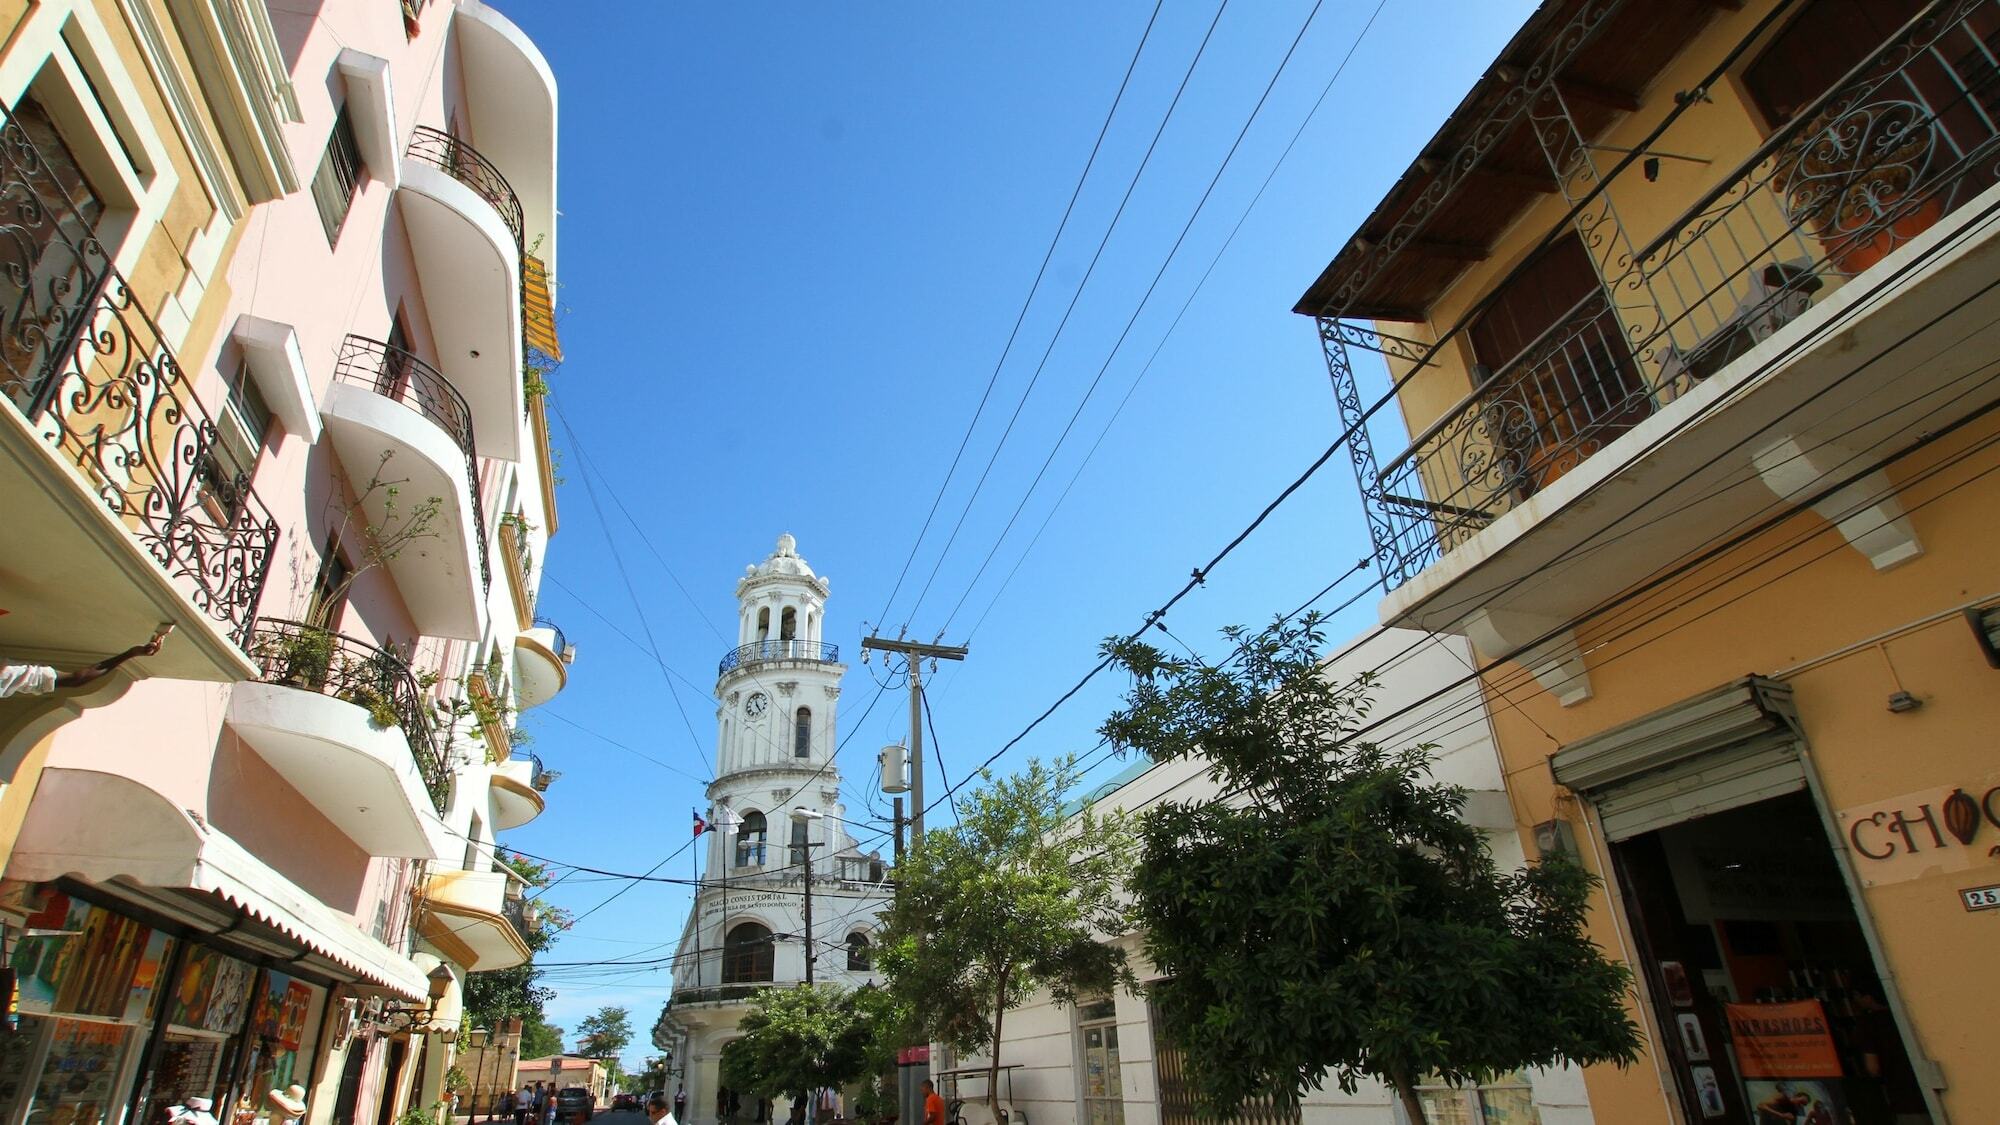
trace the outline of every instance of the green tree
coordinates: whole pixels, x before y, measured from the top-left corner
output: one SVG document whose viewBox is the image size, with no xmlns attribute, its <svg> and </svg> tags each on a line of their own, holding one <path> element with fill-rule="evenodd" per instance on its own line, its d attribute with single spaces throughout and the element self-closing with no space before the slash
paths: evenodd
<svg viewBox="0 0 2000 1125">
<path fill-rule="evenodd" d="M 605 1006 L 580 1021 L 576 1030 L 578 1050 L 583 1055 L 602 1060 L 615 1060 L 632 1039 L 632 1031 L 628 1008 L 616 1006 Z"/>
<path fill-rule="evenodd" d="M 875 1006 L 861 997 L 874 989 L 851 992 L 834 985 L 822 984 L 813 987 L 767 988 L 754 994 L 751 1010 L 740 1021 L 741 1036 L 725 1045 L 720 1059 L 723 1080 L 730 1088 L 803 1098 L 815 1089 L 846 1086 L 868 1073 Z"/>
<path fill-rule="evenodd" d="M 1024 773 L 1001 780 L 982 773 L 982 786 L 961 803 L 957 827 L 931 830 L 897 867 L 897 891 L 886 914 L 879 962 L 895 995 L 911 1012 L 916 1032 L 962 1051 L 989 1050 L 988 1101 L 997 1110 L 1001 1036 L 1006 1012 L 1045 987 L 1059 1004 L 1073 1004 L 1079 996 L 1133 983 L 1123 950 L 1105 942 L 1129 931 L 1131 917 L 1118 892 L 1118 878 L 1130 866 L 1134 845 L 1129 819 L 1121 814 L 1100 815 L 1086 803 L 1073 808 L 1066 802 L 1077 776 L 1072 758 L 1049 766 L 1032 761 Z"/>
<path fill-rule="evenodd" d="M 1240 658 L 1229 668 L 1173 657 L 1140 643 L 1111 641 L 1105 651 L 1134 676 L 1127 702 L 1101 729 L 1115 746 L 1139 749 L 1156 761 L 1204 760 L 1229 798 L 1164 803 L 1146 811 L 1141 824 L 1141 857 L 1131 880 L 1149 957 L 1168 977 L 1151 987 L 1163 1035 L 1186 1050 L 1189 1081 L 1205 1113 L 1228 1117 L 1249 1098 L 1270 1093 L 1288 1108 L 1331 1073 L 1348 1092 L 1366 1075 L 1393 1088 L 1413 1121 L 1425 1120 L 1414 1087 L 1432 1073 L 1455 1085 L 1524 1067 L 1632 1061 L 1640 1042 L 1624 1005 L 1630 973 L 1606 959 L 1583 931 L 1593 877 L 1571 860 L 1551 855 L 1513 874 L 1496 870 L 1481 832 L 1461 819 L 1466 791 L 1431 780 L 1431 746 L 1392 751 L 1354 737 L 1368 710 L 1369 677 L 1339 685 L 1321 672 L 1317 617 L 1295 628 L 1279 623 L 1255 635 L 1227 628 Z"/>
<path fill-rule="evenodd" d="M 532 957 L 528 962 L 507 969 L 473 973 L 467 976 L 464 999 L 467 1027 L 498 1028 L 511 1018 L 522 1019 L 521 1056 L 528 1059 L 561 1053 L 563 1029 L 546 1023 L 545 1006 L 554 996 L 554 991 L 538 984 L 541 974 Z M 568 924 L 567 912 L 539 898 L 532 898 L 541 922 L 524 940 L 534 956 L 550 948 Z M 548 882 L 545 866 L 520 855 L 501 852 L 499 858 L 532 889 Z"/>
</svg>

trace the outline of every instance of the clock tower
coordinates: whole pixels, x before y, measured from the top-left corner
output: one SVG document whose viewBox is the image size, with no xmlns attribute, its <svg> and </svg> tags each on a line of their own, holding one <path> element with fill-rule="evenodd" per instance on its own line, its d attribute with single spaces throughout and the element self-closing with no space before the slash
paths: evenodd
<svg viewBox="0 0 2000 1125">
<path fill-rule="evenodd" d="M 702 875 L 674 963 L 674 991 L 662 1028 L 675 1038 L 690 1101 L 727 1122 L 739 1103 L 745 1122 L 755 1113 L 755 1095 L 732 1099 L 720 1084 L 719 1055 L 760 987 L 793 985 L 811 975 L 815 981 L 855 987 L 877 980 L 872 955 L 879 914 L 890 898 L 876 832 L 867 851 L 853 838 L 840 797 L 836 719 L 844 672 L 837 645 L 825 642 L 824 616 L 831 585 L 799 556 L 793 536 L 784 533 L 764 561 L 748 567 L 736 584 L 739 636 L 720 660 L 716 687 L 717 745 L 715 778 L 709 785 Z"/>
</svg>

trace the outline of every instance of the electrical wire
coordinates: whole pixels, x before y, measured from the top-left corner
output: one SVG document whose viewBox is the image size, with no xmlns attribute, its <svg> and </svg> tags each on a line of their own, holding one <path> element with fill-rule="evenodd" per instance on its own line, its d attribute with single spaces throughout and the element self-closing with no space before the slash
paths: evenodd
<svg viewBox="0 0 2000 1125">
<path fill-rule="evenodd" d="M 1184 319 L 1278 173 L 1317 114 L 1353 56 L 1386 5 L 1387 0 L 1378 0 L 1377 4 L 1309 110 L 1225 238 L 1137 374 L 1131 382 L 1035 532 L 965 636 L 968 642 L 977 634 L 1043 536 L 1137 390 Z M 970 583 L 946 619 L 946 627 L 955 618 L 977 583 Z"/>
<path fill-rule="evenodd" d="M 1244 122 L 1118 335 L 1053 444 L 986 554 L 942 627 L 946 629 L 986 571 L 1029 503 L 1142 316 L 1250 132 L 1320 10 L 1323 0 L 1315 1 Z"/>
<path fill-rule="evenodd" d="M 1083 169 L 1079 176 L 1001 353 L 993 368 L 981 397 L 907 557 L 878 618 L 878 622 L 884 622 L 905 580 L 994 389 L 1002 369 L 1019 335 L 1026 316 L 1036 296 L 1090 174 L 1163 6 L 1164 0 L 1157 0 L 1140 38 L 1134 49 L 1111 105 L 1104 118 Z"/>
<path fill-rule="evenodd" d="M 906 619 L 913 619 L 964 524 L 1043 372 L 1054 349 L 1102 258 L 1103 254 L 1181 101 L 1230 0 L 1223 0 L 1217 9 L 1156 130 L 1074 292 L 995 446 L 964 504 L 950 534 Z"/>
<path fill-rule="evenodd" d="M 1203 582 L 1216 565 L 1246 539 L 1280 504 L 1300 487 L 1349 439 L 1361 423 L 1357 423 L 1346 430 L 1307 470 L 1265 507 L 1256 518 L 1212 559 L 1208 566 L 1195 568 L 1188 582 L 1159 608 L 1150 613 L 1141 627 L 1125 637 L 1127 641 L 1138 638 L 1177 603 Z M 987 768 L 1009 749 L 1018 743 L 1076 694 L 1092 679 L 1111 664 L 1111 657 L 1101 658 L 1075 685 L 1065 692 L 990 756 L 979 769 Z M 1721 399 L 1660 435 L 1654 442 L 1654 447 L 1672 438 L 1734 400 L 1736 395 Z M 1570 627 L 1573 622 L 1538 638 L 1483 666 L 1482 671 L 1489 671 L 1515 656 L 1549 640 L 1556 634 Z M 1842 309 L 1843 319 L 1853 319 L 1881 299 L 1894 286 L 1884 286 L 1876 291 L 1873 300 L 1865 300 Z M 1920 267 L 1933 257 L 1955 245 L 1951 240 L 1928 249 L 1924 255 L 1904 264 L 1899 272 L 1905 274 Z M 1789 349 L 1768 359 L 1756 374 L 1760 375 L 1790 357 L 1790 351 L 1805 346 L 1808 341 L 1798 341 Z M 1835 382 L 1842 382 L 1854 378 L 1880 360 L 1879 356 L 1866 361 Z M 1747 387 L 1755 384 L 1760 380 L 1753 376 L 1743 380 L 1740 386 Z M 1386 625 L 1372 632 L 1368 639 L 1387 631 Z M 1835 332 L 1838 326 L 1828 326 L 1822 336 Z M 937 800 L 947 799 L 951 794 L 950 789 Z M 2000 204 L 1988 208 L 1989 213 L 2000 209 Z M 1953 310 L 1947 310 L 1932 321 L 1940 319 Z M 1978 224 L 1971 223 L 1961 230 L 1971 229 Z M 1634 505 L 1631 510 L 1636 511 L 1642 506 Z M 1393 387 L 1389 393 L 1392 397 L 1396 393 Z"/>
<path fill-rule="evenodd" d="M 577 448 L 585 471 L 580 475 L 611 554 L 614 565 L 625 588 L 648 644 L 648 648 L 669 689 L 669 693 L 698 758 L 705 758 L 702 741 L 696 733 L 653 635 L 642 605 L 604 513 L 587 460 L 582 456 L 581 445 L 562 408 L 560 399 L 550 394 L 547 399 L 553 407 L 573 448 Z"/>
</svg>

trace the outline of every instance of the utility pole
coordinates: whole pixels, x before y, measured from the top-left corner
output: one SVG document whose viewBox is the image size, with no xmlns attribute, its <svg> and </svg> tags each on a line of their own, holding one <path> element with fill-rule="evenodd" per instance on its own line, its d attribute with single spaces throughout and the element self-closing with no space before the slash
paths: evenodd
<svg viewBox="0 0 2000 1125">
<path fill-rule="evenodd" d="M 950 646 L 887 638 L 872 635 L 862 640 L 862 649 L 903 654 L 908 659 L 911 719 L 910 754 L 911 782 L 911 849 L 918 847 L 923 839 L 925 806 L 923 782 L 923 710 L 921 668 L 924 659 L 964 660 L 968 652 L 967 646 Z"/>
</svg>

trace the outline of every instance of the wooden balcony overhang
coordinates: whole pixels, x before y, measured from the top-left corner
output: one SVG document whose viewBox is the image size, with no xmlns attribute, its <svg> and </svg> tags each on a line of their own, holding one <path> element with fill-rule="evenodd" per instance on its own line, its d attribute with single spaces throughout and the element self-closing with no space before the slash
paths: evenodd
<svg viewBox="0 0 2000 1125">
<path fill-rule="evenodd" d="M 1297 314 L 1418 323 L 1470 264 L 1485 259 L 1496 239 L 1541 197 L 1559 188 L 1527 116 L 1530 91 L 1553 60 L 1558 90 L 1584 136 L 1600 137 L 1621 115 L 1635 110 L 1654 79 L 1719 10 L 1741 5 L 1731 0 L 1544 0 L 1360 227 L 1294 306 Z M 1580 21 L 1594 28 L 1572 51 L 1567 32 Z M 1429 217 L 1412 226 L 1409 221 L 1428 210 Z M 1593 13 L 1606 11 L 1602 19 L 1590 24 Z"/>
</svg>

